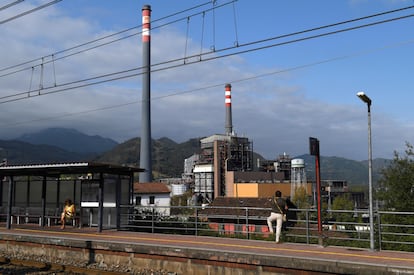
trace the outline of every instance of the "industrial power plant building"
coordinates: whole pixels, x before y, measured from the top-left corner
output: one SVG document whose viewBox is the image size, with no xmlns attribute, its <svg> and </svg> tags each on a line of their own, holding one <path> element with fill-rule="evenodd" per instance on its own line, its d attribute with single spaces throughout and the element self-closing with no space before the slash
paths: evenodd
<svg viewBox="0 0 414 275">
<path fill-rule="evenodd" d="M 231 85 L 226 83 L 225 88 L 225 134 L 217 134 L 201 139 L 200 143 L 201 153 L 197 157 L 193 156 L 186 161 L 186 170 L 184 174 L 188 175 L 188 164 L 192 162 L 194 183 L 194 193 L 206 203 L 211 203 L 216 197 L 271 197 L 276 190 L 281 190 L 285 195 L 293 197 L 296 189 L 300 187 L 304 188 L 308 194 L 312 194 L 312 184 L 307 183 L 304 162 L 302 159 L 290 159 L 287 154 L 281 155 L 278 160 L 272 161 L 261 161 L 253 159 L 253 146 L 251 141 L 246 137 L 238 137 L 233 130 L 232 122 L 231 101 Z"/>
<path fill-rule="evenodd" d="M 184 160 L 184 171 L 182 178 L 186 186 L 190 185 L 192 191 L 200 204 L 209 204 L 218 198 L 268 198 L 273 196 L 276 190 L 280 190 L 284 196 L 294 199 L 296 191 L 300 188 L 310 199 L 315 197 L 316 190 L 314 182 L 307 181 L 305 162 L 302 158 L 291 158 L 288 154 L 284 153 L 274 160 L 265 160 L 254 156 L 253 143 L 246 137 L 240 137 L 236 135 L 232 125 L 231 98 L 231 84 L 225 84 L 225 133 L 211 135 L 200 140 L 200 154 L 195 154 Z M 326 190 L 332 190 L 327 197 L 327 202 L 331 203 L 331 197 L 347 192 L 347 183 L 343 181 L 323 181 L 322 185 L 327 187 Z"/>
</svg>

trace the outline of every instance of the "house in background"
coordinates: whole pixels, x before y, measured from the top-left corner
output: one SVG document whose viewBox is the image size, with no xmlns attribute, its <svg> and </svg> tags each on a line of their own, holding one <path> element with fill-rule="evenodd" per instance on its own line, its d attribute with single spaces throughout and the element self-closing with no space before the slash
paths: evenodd
<svg viewBox="0 0 414 275">
<path fill-rule="evenodd" d="M 170 206 L 171 196 L 170 198 L 171 191 L 167 184 L 156 182 L 144 183 L 140 183 L 136 182 L 138 183 L 134 183 L 134 203 L 136 206 L 145 207 L 147 206 L 155 209 L 159 213 L 163 215 L 170 215 Z"/>
</svg>

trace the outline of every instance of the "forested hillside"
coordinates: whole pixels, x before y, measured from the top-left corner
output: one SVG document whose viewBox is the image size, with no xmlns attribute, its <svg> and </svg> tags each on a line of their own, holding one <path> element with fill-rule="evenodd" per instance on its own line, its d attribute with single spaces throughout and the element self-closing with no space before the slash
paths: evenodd
<svg viewBox="0 0 414 275">
<path fill-rule="evenodd" d="M 134 138 L 120 144 L 105 138 L 97 136 L 89 136 L 77 131 L 66 129 L 55 128 L 28 135 L 24 135 L 24 139 L 33 143 L 16 140 L 0 141 L 0 160 L 7 159 L 9 164 L 25 164 L 82 161 L 92 161 L 139 166 L 140 146 L 140 138 Z M 200 151 L 200 138 L 193 138 L 185 142 L 179 143 L 165 137 L 153 141 L 153 168 L 154 178 L 171 177 L 180 177 L 183 172 L 185 159 Z M 348 181 L 349 185 L 358 184 L 368 184 L 368 161 L 356 161 L 334 156 L 330 157 L 321 156 L 320 166 L 321 170 L 321 179 L 342 180 Z M 305 160 L 307 177 L 310 181 L 315 179 L 315 157 L 306 154 L 299 156 L 290 156 L 294 158 L 301 158 Z M 379 179 L 381 170 L 389 164 L 391 160 L 375 159 L 373 163 L 373 177 L 374 183 Z M 254 157 L 254 165 L 256 158 L 264 159 L 255 152 Z M 89 148 L 90 144 L 95 144 L 93 149 Z M 47 136 L 55 138 L 40 138 Z M 62 140 L 56 142 L 57 137 Z"/>
</svg>

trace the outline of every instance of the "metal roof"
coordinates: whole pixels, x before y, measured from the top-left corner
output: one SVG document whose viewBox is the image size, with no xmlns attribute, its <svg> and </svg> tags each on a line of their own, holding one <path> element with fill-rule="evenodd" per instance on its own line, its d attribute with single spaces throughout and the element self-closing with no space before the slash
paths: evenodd
<svg viewBox="0 0 414 275">
<path fill-rule="evenodd" d="M 154 194 L 167 193 L 171 193 L 170 189 L 168 188 L 167 184 L 157 182 L 141 183 L 138 182 L 134 183 L 134 193 L 141 194 Z"/>
<path fill-rule="evenodd" d="M 52 175 L 70 174 L 91 173 L 104 173 L 111 174 L 128 175 L 135 172 L 142 172 L 146 170 L 144 169 L 132 166 L 127 166 L 104 163 L 88 162 L 77 162 L 75 163 L 66 163 L 44 164 L 38 164 L 16 165 L 6 166 L 0 167 L 0 175 L 5 176 L 18 176 L 41 175 L 45 176 Z"/>
</svg>

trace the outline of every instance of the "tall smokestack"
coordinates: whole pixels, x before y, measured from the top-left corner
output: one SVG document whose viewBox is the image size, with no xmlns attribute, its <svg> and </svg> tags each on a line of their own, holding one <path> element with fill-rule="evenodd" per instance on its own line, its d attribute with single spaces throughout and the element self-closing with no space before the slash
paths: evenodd
<svg viewBox="0 0 414 275">
<path fill-rule="evenodd" d="M 225 106 L 226 110 L 225 127 L 225 134 L 228 135 L 232 135 L 233 133 L 232 119 L 231 100 L 231 84 L 226 84 L 225 87 Z"/>
<path fill-rule="evenodd" d="M 152 162 L 151 153 L 152 149 L 151 140 L 151 121 L 150 98 L 150 28 L 151 5 L 144 5 L 142 9 L 142 51 L 143 55 L 142 66 L 143 70 L 142 79 L 142 108 L 141 131 L 140 163 L 140 167 L 146 170 L 139 174 L 139 182 L 152 182 Z"/>
</svg>

